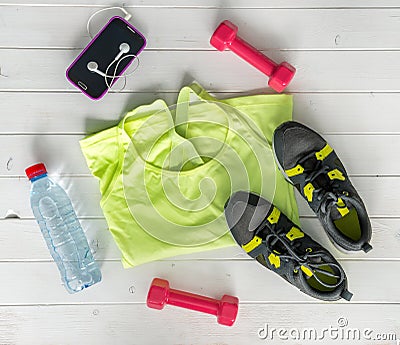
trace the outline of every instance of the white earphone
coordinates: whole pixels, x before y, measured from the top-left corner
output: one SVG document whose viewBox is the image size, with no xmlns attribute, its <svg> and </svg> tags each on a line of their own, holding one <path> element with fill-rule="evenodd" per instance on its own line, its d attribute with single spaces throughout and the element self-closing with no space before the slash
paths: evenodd
<svg viewBox="0 0 400 345">
<path fill-rule="evenodd" d="M 118 67 L 121 62 L 127 58 L 131 57 L 136 58 L 137 64 L 133 71 L 129 73 L 122 76 L 124 79 L 124 85 L 122 89 L 125 87 L 126 81 L 126 77 L 133 74 L 139 66 L 139 58 L 133 54 L 129 54 L 122 57 L 122 55 L 128 53 L 130 49 L 129 43 L 124 42 L 119 45 L 119 52 L 114 59 L 108 66 L 105 72 L 100 71 L 98 68 L 98 63 L 94 61 L 90 61 L 87 65 L 87 68 L 90 72 L 95 73 L 103 77 L 106 84 L 110 90 L 116 78 L 117 78 L 116 74 L 117 74 Z M 110 68 L 116 61 L 117 63 L 115 67 L 113 75 L 109 75 L 108 72 Z M 108 80 L 108 78 L 111 78 L 111 84 Z"/>
<path fill-rule="evenodd" d="M 120 44 L 119 49 L 120 51 L 111 63 L 107 68 L 107 70 L 108 70 L 110 66 L 121 58 L 123 54 L 125 54 L 129 52 L 130 48 L 129 44 L 128 44 L 124 42 Z M 90 61 L 87 65 L 88 70 L 94 73 L 96 73 L 100 75 L 100 76 L 107 77 L 106 73 L 102 72 L 103 71 L 98 70 L 98 64 L 94 61 Z M 108 76 L 112 78 L 115 76 Z"/>
<path fill-rule="evenodd" d="M 108 65 L 107 70 L 114 62 L 119 60 L 123 54 L 124 54 L 128 53 L 131 48 L 128 43 L 127 43 L 124 42 L 119 45 L 119 52 L 113 61 Z M 96 73 L 102 76 L 103 77 L 107 77 L 106 73 L 103 72 L 98 70 L 99 66 L 96 61 L 90 61 L 87 65 L 88 70 L 91 72 Z M 114 76 L 110 76 L 111 78 Z"/>
<path fill-rule="evenodd" d="M 114 60 L 115 61 L 119 60 L 122 56 L 122 55 L 128 53 L 130 49 L 130 48 L 129 44 L 128 44 L 124 42 L 125 43 L 121 43 L 119 47 L 120 51 Z"/>
<path fill-rule="evenodd" d="M 101 76 L 106 77 L 106 74 L 98 70 L 98 64 L 96 62 L 92 61 L 90 61 L 87 65 L 88 70 L 94 73 L 96 73 L 100 75 Z"/>
<path fill-rule="evenodd" d="M 122 88 L 118 92 L 122 91 L 125 87 L 126 83 L 126 77 L 132 75 L 140 65 L 139 57 L 134 54 L 123 55 L 128 53 L 130 51 L 130 47 L 128 43 L 124 42 L 120 44 L 118 53 L 114 59 L 107 67 L 105 72 L 100 71 L 98 68 L 98 63 L 94 61 L 90 61 L 87 65 L 87 68 L 90 72 L 95 73 L 103 77 L 108 89 L 111 89 L 115 80 L 117 77 L 117 71 L 119 66 L 122 61 L 130 57 L 133 57 L 137 63 L 132 72 L 130 72 L 121 76 L 124 80 L 124 84 Z M 125 20 L 129 20 L 131 18 L 131 14 L 127 12 L 124 8 L 120 7 L 111 7 L 107 8 L 101 9 L 91 15 L 87 23 L 87 32 L 92 39 L 93 37 L 90 31 L 90 24 L 93 18 L 98 14 L 102 12 L 115 9 L 119 9 L 123 12 L 125 16 Z M 108 72 L 111 67 L 115 62 L 114 75 L 109 75 Z M 109 82 L 108 78 L 111 78 L 111 82 Z"/>
</svg>

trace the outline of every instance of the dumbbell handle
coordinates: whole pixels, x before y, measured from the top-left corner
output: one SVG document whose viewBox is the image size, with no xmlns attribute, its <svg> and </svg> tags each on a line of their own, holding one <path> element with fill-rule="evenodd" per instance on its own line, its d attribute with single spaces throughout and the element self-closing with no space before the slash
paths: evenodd
<svg viewBox="0 0 400 345">
<path fill-rule="evenodd" d="M 160 310 L 167 304 L 196 311 L 213 315 L 217 317 L 217 322 L 222 325 L 232 326 L 236 319 L 239 301 L 237 297 L 225 295 L 219 300 L 179 290 L 171 289 L 167 280 L 158 278 L 154 278 L 150 287 L 147 297 L 146 303 L 148 307 Z"/>
<path fill-rule="evenodd" d="M 228 45 L 229 49 L 235 53 L 260 71 L 268 76 L 271 76 L 273 72 L 277 65 L 276 63 L 260 52 L 255 48 L 242 39 L 237 35 L 234 40 Z"/>
<path fill-rule="evenodd" d="M 214 315 L 218 314 L 219 305 L 219 301 L 215 299 L 191 293 L 174 289 L 170 289 L 168 294 L 166 304 L 172 305 L 201 312 Z"/>
</svg>

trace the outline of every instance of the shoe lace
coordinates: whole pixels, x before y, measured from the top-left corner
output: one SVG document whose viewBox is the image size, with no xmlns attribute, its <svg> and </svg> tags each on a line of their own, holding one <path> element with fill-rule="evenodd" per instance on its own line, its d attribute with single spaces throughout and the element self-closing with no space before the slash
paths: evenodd
<svg viewBox="0 0 400 345">
<path fill-rule="evenodd" d="M 269 252 L 274 252 L 274 248 L 278 242 L 286 249 L 286 254 L 280 254 L 280 258 L 288 262 L 291 260 L 295 262 L 294 269 L 296 272 L 300 270 L 302 266 L 315 273 L 337 279 L 337 283 L 331 284 L 327 283 L 320 279 L 320 278 L 317 274 L 313 274 L 313 276 L 318 283 L 327 288 L 336 288 L 343 282 L 345 275 L 343 269 L 337 263 L 327 263 L 323 261 L 323 254 L 317 252 L 315 253 L 306 251 L 304 255 L 300 255 L 295 251 L 301 243 L 294 241 L 289 241 L 286 237 L 284 231 L 276 231 L 276 224 L 274 224 L 268 229 L 269 233 L 266 235 L 265 244 Z M 320 267 L 330 267 L 333 272 L 338 272 L 338 274 L 332 273 Z M 319 261 L 321 262 L 314 262 Z"/>
<path fill-rule="evenodd" d="M 327 182 L 328 188 L 322 187 L 314 189 L 313 194 L 319 202 L 319 208 L 323 213 L 327 213 L 327 209 L 328 210 L 332 204 L 337 203 L 339 198 L 337 190 L 340 186 L 333 180 L 328 180 L 327 178 L 328 184 Z M 325 165 L 320 161 L 318 161 L 316 166 L 311 172 L 307 174 L 305 179 L 305 183 L 311 183 L 314 185 L 314 181 L 321 175 L 326 175 L 330 169 L 329 167 Z"/>
</svg>

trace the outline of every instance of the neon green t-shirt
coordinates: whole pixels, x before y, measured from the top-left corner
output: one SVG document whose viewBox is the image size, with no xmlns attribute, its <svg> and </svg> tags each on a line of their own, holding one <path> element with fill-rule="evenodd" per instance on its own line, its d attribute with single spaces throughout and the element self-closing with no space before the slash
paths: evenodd
<svg viewBox="0 0 400 345">
<path fill-rule="evenodd" d="M 239 190 L 247 190 L 257 193 L 270 200 L 296 223 L 299 223 L 297 207 L 292 186 L 286 182 L 275 166 L 270 145 L 274 129 L 280 124 L 291 119 L 292 107 L 292 97 L 287 95 L 261 95 L 232 98 L 219 101 L 208 94 L 197 83 L 180 90 L 176 106 L 170 107 L 161 99 L 151 104 L 138 107 L 127 114 L 118 125 L 83 139 L 80 143 L 90 171 L 100 181 L 101 205 L 110 230 L 121 252 L 123 267 L 130 267 L 163 258 L 235 245 L 225 221 L 223 210 L 226 202 L 232 193 Z"/>
</svg>

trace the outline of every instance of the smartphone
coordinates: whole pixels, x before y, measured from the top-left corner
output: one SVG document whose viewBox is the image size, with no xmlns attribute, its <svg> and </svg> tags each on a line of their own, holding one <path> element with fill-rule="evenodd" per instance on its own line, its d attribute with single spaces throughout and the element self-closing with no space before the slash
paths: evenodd
<svg viewBox="0 0 400 345">
<path fill-rule="evenodd" d="M 108 87 L 104 75 L 109 65 L 118 57 L 120 57 L 109 68 L 108 75 L 115 75 L 116 79 L 110 78 L 107 79 L 109 85 L 117 81 L 117 80 L 129 66 L 135 58 L 134 56 L 125 58 L 123 57 L 131 54 L 137 57 L 146 45 L 146 40 L 142 34 L 126 20 L 118 16 L 114 16 L 108 22 L 92 40 L 67 69 L 66 74 L 68 80 L 83 93 L 93 100 L 97 100 L 103 97 L 108 91 Z M 120 48 L 122 43 L 128 44 L 129 51 L 123 53 Z M 96 71 L 90 70 L 88 66 L 92 66 L 95 61 Z M 119 63 L 117 70 L 115 70 L 118 61 Z"/>
</svg>

